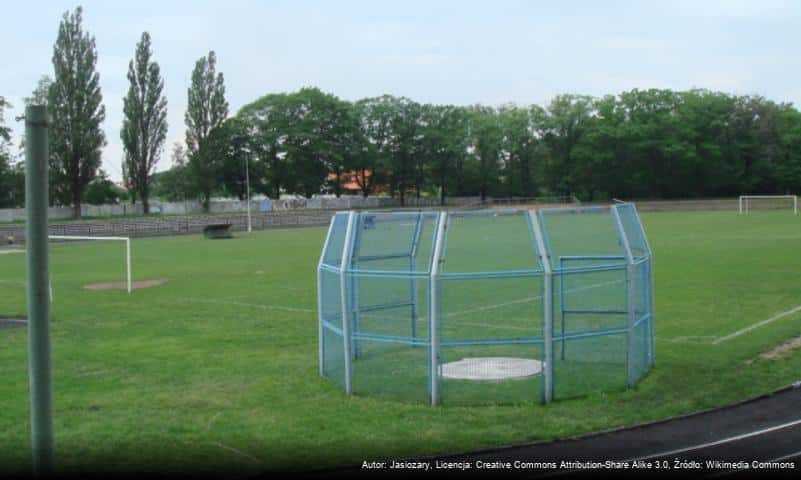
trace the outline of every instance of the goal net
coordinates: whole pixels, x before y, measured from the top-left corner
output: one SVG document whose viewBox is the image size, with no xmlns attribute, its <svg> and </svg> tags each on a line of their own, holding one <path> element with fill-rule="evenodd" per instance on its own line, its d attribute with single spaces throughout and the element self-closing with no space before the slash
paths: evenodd
<svg viewBox="0 0 801 480">
<path fill-rule="evenodd" d="M 111 237 L 89 236 L 55 235 L 49 235 L 49 239 L 51 243 L 78 242 L 91 242 L 100 241 L 123 242 L 125 245 L 125 256 L 124 260 L 125 264 L 125 278 L 127 290 L 130 295 L 132 291 L 131 258 L 131 246 L 129 237 Z"/>
<path fill-rule="evenodd" d="M 791 211 L 795 214 L 798 214 L 798 200 L 796 195 L 744 195 L 739 197 L 739 214 L 746 214 L 752 211 L 777 210 Z"/>
</svg>

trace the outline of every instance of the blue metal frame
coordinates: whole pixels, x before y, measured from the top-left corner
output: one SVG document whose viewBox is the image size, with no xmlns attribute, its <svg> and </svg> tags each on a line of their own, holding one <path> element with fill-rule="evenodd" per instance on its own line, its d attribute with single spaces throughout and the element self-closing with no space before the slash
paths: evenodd
<svg viewBox="0 0 801 480">
<path fill-rule="evenodd" d="M 410 257 L 409 252 L 404 254 L 400 254 L 378 255 L 366 256 L 354 258 L 354 263 L 358 263 L 374 261 L 394 259 L 401 259 Z"/>
<path fill-rule="evenodd" d="M 389 310 L 398 308 L 402 308 L 411 306 L 414 304 L 411 302 L 394 302 L 392 303 L 380 304 L 364 305 L 360 305 L 359 309 L 361 313 L 383 310 Z"/>
<path fill-rule="evenodd" d="M 513 278 L 536 277 L 542 276 L 544 272 L 541 270 L 529 269 L 525 270 L 493 271 L 483 272 L 462 272 L 442 273 L 440 278 L 447 279 L 460 279 L 464 280 L 469 279 L 506 278 Z"/>
<path fill-rule="evenodd" d="M 443 347 L 454 347 L 477 346 L 490 346 L 524 344 L 542 344 L 544 339 L 540 336 L 535 336 L 533 337 L 520 337 L 510 338 L 488 339 L 456 340 L 444 340 L 439 344 Z"/>
<path fill-rule="evenodd" d="M 544 208 L 535 212 L 522 209 L 484 210 L 453 213 L 408 212 L 393 214 L 382 212 L 353 212 L 352 236 L 344 242 L 351 247 L 343 256 L 342 268 L 324 263 L 325 250 L 318 265 L 318 290 L 320 274 L 324 272 L 340 275 L 344 301 L 341 317 L 319 313 L 320 329 L 343 337 L 353 361 L 362 356 L 362 342 L 369 341 L 428 348 L 429 385 L 432 404 L 439 403 L 442 381 L 440 348 L 447 348 L 519 345 L 545 346 L 547 337 L 552 352 L 554 345 L 561 345 L 561 360 L 565 361 L 567 341 L 614 335 L 627 335 L 626 361 L 630 385 L 643 374 L 643 366 L 631 355 L 643 355 L 649 366 L 654 364 L 654 335 L 652 255 L 635 207 L 625 204 L 620 206 L 598 206 L 563 208 Z M 444 310 L 442 292 L 447 280 L 543 279 L 535 289 L 544 300 L 547 291 L 551 292 L 549 302 L 543 301 L 542 309 L 551 308 L 551 320 L 555 312 L 552 275 L 559 275 L 559 313 L 560 331 L 545 330 L 545 309 L 539 332 L 536 326 L 537 312 L 533 310 L 530 335 L 513 337 L 469 339 L 465 338 L 442 339 L 446 319 L 436 321 Z M 449 231 L 448 219 L 519 215 L 524 214 L 536 259 L 536 268 L 496 271 L 442 272 L 446 263 Z M 636 237 L 641 233 L 643 255 L 634 255 L 628 246 L 626 255 L 565 255 L 554 258 L 548 227 L 547 214 L 609 213 L 615 221 L 619 243 L 626 244 L 629 239 L 619 215 L 623 212 L 630 216 L 632 211 L 641 231 L 630 233 Z M 567 275 L 624 271 L 628 294 L 626 308 L 586 308 L 568 308 L 571 297 L 566 291 Z M 363 231 L 365 215 L 372 218 L 373 226 L 403 219 L 403 239 L 413 229 L 408 252 L 396 252 L 383 255 L 356 256 L 369 235 Z M 378 311 L 409 308 L 410 329 L 401 328 L 400 335 L 383 334 L 363 331 L 361 314 Z M 408 298 L 403 294 L 405 287 L 385 297 L 400 296 L 398 300 L 377 297 L 378 303 L 361 304 L 359 297 L 360 282 L 370 278 L 408 280 Z M 565 330 L 569 315 L 626 315 L 626 326 L 581 331 L 569 333 Z M 428 338 L 419 336 L 419 283 L 422 278 L 429 281 L 426 291 L 428 314 Z M 434 220 L 434 230 L 430 250 L 430 262 L 418 271 L 421 240 L 428 219 Z M 401 259 L 400 270 L 376 270 L 369 268 L 370 261 Z M 546 392 L 546 381 L 542 382 L 542 401 L 550 401 L 556 379 L 551 373 L 550 392 Z M 634 328 L 643 329 L 643 338 L 632 348 Z M 555 362 L 547 360 L 544 347 L 541 356 L 544 368 L 553 368 Z M 329 230 L 329 236 L 336 222 L 332 220 Z M 550 291 L 545 287 L 549 278 L 551 282 Z M 342 323 L 341 328 L 334 325 L 339 319 Z M 631 216 L 625 220 L 631 223 Z"/>
<path fill-rule="evenodd" d="M 413 273 L 416 269 L 417 252 L 422 231 L 423 217 L 422 213 L 418 213 L 409 258 L 409 271 Z M 410 311 L 411 319 L 411 331 L 413 339 L 417 337 L 417 319 L 418 315 L 417 282 L 416 277 L 410 277 L 411 301 L 411 307 Z"/>
<path fill-rule="evenodd" d="M 415 346 L 428 346 L 429 344 L 428 340 L 423 340 L 410 337 L 396 336 L 380 334 L 362 332 L 356 335 L 361 340 L 366 340 L 387 343 L 392 343 Z"/>
<path fill-rule="evenodd" d="M 579 272 L 587 272 L 590 267 L 594 271 L 602 271 L 625 270 L 628 264 L 624 263 L 607 265 L 601 265 L 601 269 L 596 270 L 596 266 L 589 267 L 569 268 L 564 266 L 568 262 L 592 261 L 607 260 L 623 260 L 625 263 L 625 256 L 617 255 L 566 255 L 559 257 L 559 267 L 558 271 L 560 286 L 559 292 L 560 300 L 560 328 L 562 340 L 561 351 L 561 360 L 566 360 L 566 354 L 565 327 L 567 314 L 626 314 L 626 311 L 616 310 L 569 309 L 566 305 L 564 275 Z"/>
<path fill-rule="evenodd" d="M 356 277 L 351 273 L 354 266 L 358 261 L 353 255 L 360 251 L 364 220 L 368 218 L 372 219 L 373 217 L 363 215 L 357 213 L 356 216 L 353 235 L 351 259 L 348 268 L 349 289 L 351 297 L 351 309 L 353 317 L 353 327 L 351 335 L 353 358 L 356 359 L 361 356 L 361 345 L 357 342 L 355 334 L 359 333 L 361 329 L 361 310 Z"/>
<path fill-rule="evenodd" d="M 506 216 L 510 216 L 527 213 L 527 209 L 495 209 L 491 210 L 476 210 L 453 212 L 449 214 L 450 217 L 455 218 L 479 217 L 480 216 L 489 217 L 501 215 Z"/>
</svg>

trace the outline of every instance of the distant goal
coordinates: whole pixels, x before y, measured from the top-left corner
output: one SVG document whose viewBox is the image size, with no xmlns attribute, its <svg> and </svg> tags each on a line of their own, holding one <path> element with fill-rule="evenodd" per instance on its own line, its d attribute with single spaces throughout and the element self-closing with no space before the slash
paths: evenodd
<svg viewBox="0 0 801 480">
<path fill-rule="evenodd" d="M 739 214 L 747 214 L 752 211 L 775 210 L 779 210 L 792 211 L 796 216 L 798 213 L 798 197 L 795 195 L 743 195 L 739 197 Z"/>
<path fill-rule="evenodd" d="M 52 241 L 116 241 L 125 243 L 125 255 L 126 279 L 127 293 L 132 293 L 131 257 L 131 243 L 129 237 L 112 237 L 90 236 L 57 235 L 56 235 L 49 235 L 48 238 Z"/>
</svg>

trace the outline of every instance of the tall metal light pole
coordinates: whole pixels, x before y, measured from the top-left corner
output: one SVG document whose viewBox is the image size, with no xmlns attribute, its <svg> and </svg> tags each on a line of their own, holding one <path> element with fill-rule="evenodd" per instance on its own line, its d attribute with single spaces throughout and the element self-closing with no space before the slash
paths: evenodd
<svg viewBox="0 0 801 480">
<path fill-rule="evenodd" d="M 53 472 L 54 459 L 52 405 L 51 356 L 49 324 L 50 320 L 48 238 L 48 139 L 47 110 L 45 106 L 27 106 L 25 115 L 26 137 L 26 207 L 27 295 L 29 358 L 29 371 L 33 465 L 35 475 L 43 477 L 50 476 Z"/>
<path fill-rule="evenodd" d="M 249 155 L 245 155 L 246 177 L 246 181 L 247 203 L 247 209 L 248 229 L 249 234 L 252 232 L 251 211 L 250 189 L 249 182 Z"/>
</svg>

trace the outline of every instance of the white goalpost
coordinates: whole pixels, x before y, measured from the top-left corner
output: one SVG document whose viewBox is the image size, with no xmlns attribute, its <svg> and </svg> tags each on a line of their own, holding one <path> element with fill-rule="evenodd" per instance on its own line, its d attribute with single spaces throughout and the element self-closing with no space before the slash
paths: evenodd
<svg viewBox="0 0 801 480">
<path fill-rule="evenodd" d="M 738 204 L 740 214 L 747 214 L 752 210 L 755 205 L 768 204 L 767 209 L 777 210 L 783 208 L 792 209 L 794 214 L 798 215 L 798 197 L 795 195 L 740 195 Z"/>
<path fill-rule="evenodd" d="M 109 237 L 87 236 L 55 235 L 51 235 L 47 237 L 52 240 L 66 240 L 99 241 L 123 241 L 126 245 L 126 266 L 127 286 L 127 290 L 129 294 L 132 292 L 131 257 L 131 245 L 129 237 Z"/>
</svg>

